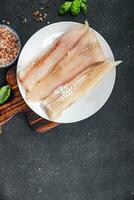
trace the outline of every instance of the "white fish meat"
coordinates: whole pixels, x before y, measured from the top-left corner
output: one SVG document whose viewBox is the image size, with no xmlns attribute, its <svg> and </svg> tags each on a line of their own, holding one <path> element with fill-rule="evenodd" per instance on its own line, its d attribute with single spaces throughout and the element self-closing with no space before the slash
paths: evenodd
<svg viewBox="0 0 134 200">
<path fill-rule="evenodd" d="M 94 65 L 91 66 L 76 77 L 71 81 L 62 86 L 61 86 L 53 91 L 41 104 L 41 105 L 51 120 L 55 120 L 59 115 L 73 103 L 77 100 L 82 96 L 92 89 L 104 76 L 107 73 L 121 63 L 121 61 L 113 62 L 115 61 L 106 61 L 98 64 Z"/>
<path fill-rule="evenodd" d="M 74 47 L 83 35 L 87 33 L 89 29 L 88 23 L 86 21 L 86 24 L 82 25 L 78 25 L 63 34 L 62 36 L 55 40 L 51 47 L 45 52 L 41 54 L 41 56 L 33 61 L 23 70 L 18 73 L 19 80 L 22 82 L 25 89 L 30 91 L 31 90 L 32 90 L 35 85 L 52 70 L 53 70 L 54 66 L 66 55 L 68 51 Z"/>
<path fill-rule="evenodd" d="M 38 101 L 48 96 L 51 91 L 57 87 L 64 84 L 72 79 L 86 68 L 93 64 L 97 62 L 104 61 L 105 58 L 101 48 L 97 39 L 93 31 L 90 30 L 87 34 L 83 36 L 83 37 L 79 42 L 68 54 L 61 62 L 57 64 L 53 71 L 41 80 L 31 91 L 27 93 L 27 99 L 31 101 Z"/>
</svg>

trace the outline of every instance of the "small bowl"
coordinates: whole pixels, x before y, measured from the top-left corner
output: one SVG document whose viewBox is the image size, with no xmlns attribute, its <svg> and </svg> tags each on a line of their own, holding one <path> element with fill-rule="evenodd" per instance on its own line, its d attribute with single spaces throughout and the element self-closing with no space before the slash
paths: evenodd
<svg viewBox="0 0 134 200">
<path fill-rule="evenodd" d="M 0 69 L 9 67 L 14 64 L 18 57 L 20 53 L 21 47 L 21 42 L 20 38 L 15 30 L 10 27 L 10 26 L 2 24 L 0 24 L 0 28 L 3 27 L 9 28 L 11 32 L 15 35 L 18 41 L 18 47 L 19 49 L 17 54 L 15 58 L 12 62 L 8 63 L 9 64 L 0 65 Z"/>
</svg>

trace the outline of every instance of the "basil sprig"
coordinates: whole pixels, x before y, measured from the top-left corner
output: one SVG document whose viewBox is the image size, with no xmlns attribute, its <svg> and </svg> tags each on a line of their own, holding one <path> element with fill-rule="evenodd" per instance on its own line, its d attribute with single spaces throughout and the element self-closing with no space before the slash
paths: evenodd
<svg viewBox="0 0 134 200">
<path fill-rule="evenodd" d="M 1 89 L 0 87 L 0 104 L 1 104 L 5 103 L 10 96 L 11 92 L 11 88 L 7 85 L 5 87 L 4 85 Z"/>
<path fill-rule="evenodd" d="M 59 14 L 63 15 L 64 14 L 70 11 L 72 15 L 76 16 L 77 15 L 80 13 L 81 10 L 83 14 L 86 15 L 87 13 L 87 0 L 74 0 L 72 1 L 66 1 L 62 4 L 59 6 Z"/>
</svg>

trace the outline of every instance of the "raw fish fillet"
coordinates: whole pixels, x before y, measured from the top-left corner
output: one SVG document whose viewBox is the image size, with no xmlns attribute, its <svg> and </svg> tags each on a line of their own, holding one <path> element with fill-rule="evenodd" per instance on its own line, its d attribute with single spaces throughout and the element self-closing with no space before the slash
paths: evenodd
<svg viewBox="0 0 134 200">
<path fill-rule="evenodd" d="M 70 82 L 63 85 L 56 89 L 45 99 L 41 105 L 44 109 L 51 120 L 55 120 L 59 115 L 73 103 L 86 93 L 90 91 L 104 76 L 107 73 L 115 67 L 121 63 L 121 61 L 114 62 L 110 61 L 106 61 L 91 66 L 76 77 L 71 81 Z"/>
<path fill-rule="evenodd" d="M 54 69 L 54 70 L 41 80 L 31 91 L 27 93 L 27 99 L 31 101 L 37 101 L 41 100 L 49 95 L 50 92 L 57 87 L 64 84 L 72 79 L 86 68 L 93 64 L 97 62 L 104 61 L 105 58 L 98 41 L 93 31 L 90 30 L 87 34 L 83 36 L 83 37 L 79 42 L 68 54 Z"/>
<path fill-rule="evenodd" d="M 97 44 L 100 49 L 101 47 L 100 48 L 99 44 L 94 31 L 91 29 L 89 29 L 89 30 L 79 41 L 70 51 L 68 51 L 67 55 L 60 61 L 55 68 L 58 67 L 64 66 L 70 62 L 75 56 L 82 53 L 82 51 L 86 50 L 86 48 L 90 47 L 90 49 L 93 49 L 94 48 L 94 44 L 98 43 Z"/>
<path fill-rule="evenodd" d="M 19 80 L 22 82 L 25 89 L 30 91 L 31 90 L 32 90 L 35 85 L 52 70 L 57 63 L 66 55 L 68 51 L 74 47 L 83 35 L 87 33 L 89 29 L 89 28 L 87 21 L 85 25 L 78 25 L 73 28 L 62 35 L 62 36 L 55 40 L 51 47 L 45 52 L 41 54 L 41 56 L 31 63 L 23 70 L 18 73 Z"/>
</svg>

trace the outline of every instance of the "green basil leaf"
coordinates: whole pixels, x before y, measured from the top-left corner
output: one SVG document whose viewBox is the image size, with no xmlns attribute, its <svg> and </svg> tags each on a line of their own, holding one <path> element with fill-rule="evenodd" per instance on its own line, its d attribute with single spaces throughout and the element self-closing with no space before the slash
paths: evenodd
<svg viewBox="0 0 134 200">
<path fill-rule="evenodd" d="M 5 86 L 3 86 L 0 90 L 0 104 L 3 104 L 10 96 L 11 92 L 11 88 L 7 85 Z"/>
<path fill-rule="evenodd" d="M 64 14 L 66 13 L 70 10 L 72 3 L 73 2 L 67 1 L 65 2 L 61 5 L 59 7 L 59 14 L 63 15 Z"/>
<path fill-rule="evenodd" d="M 71 13 L 76 16 L 77 15 L 80 13 L 81 0 L 75 0 L 72 2 L 71 9 Z"/>
<path fill-rule="evenodd" d="M 88 14 L 87 13 L 87 5 L 86 4 L 82 2 L 81 5 L 81 9 L 84 15 Z"/>
<path fill-rule="evenodd" d="M 87 0 L 82 0 L 82 4 L 83 3 L 87 4 Z"/>
</svg>

